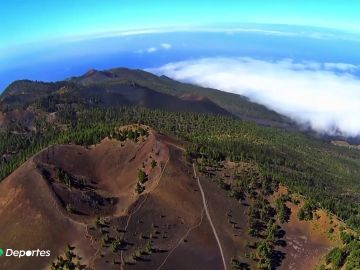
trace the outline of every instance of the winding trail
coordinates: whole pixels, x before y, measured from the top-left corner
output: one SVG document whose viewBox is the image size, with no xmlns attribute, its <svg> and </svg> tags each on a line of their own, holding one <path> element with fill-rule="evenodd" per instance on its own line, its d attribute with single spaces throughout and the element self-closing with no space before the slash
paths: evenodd
<svg viewBox="0 0 360 270">
<path fill-rule="evenodd" d="M 194 162 L 193 164 L 193 168 L 194 176 L 197 180 L 198 185 L 201 193 L 203 203 L 205 212 L 208 220 L 211 226 L 212 230 L 217 242 L 221 255 L 223 263 L 224 269 L 225 270 L 227 270 L 227 268 L 223 250 L 221 244 L 220 240 L 215 227 L 212 221 L 207 204 L 206 198 L 204 192 L 199 178 L 196 173 L 196 168 Z"/>
<path fill-rule="evenodd" d="M 168 259 L 172 254 L 180 245 L 188 236 L 191 232 L 192 231 L 197 228 L 202 224 L 204 215 L 204 207 L 201 212 L 201 216 L 200 220 L 197 224 L 190 228 L 188 230 L 184 235 L 178 242 L 170 251 L 167 256 L 166 256 L 164 260 L 157 269 L 158 270 L 159 270 L 164 266 Z"/>
<path fill-rule="evenodd" d="M 144 197 L 145 197 L 136 209 L 131 213 L 128 216 L 127 222 L 125 227 L 123 237 L 124 237 L 131 220 L 132 216 L 138 212 L 142 207 L 146 201 L 150 192 L 149 192 L 144 195 Z M 160 183 L 160 181 L 165 171 L 167 165 L 170 159 L 170 157 L 169 157 L 166 162 L 161 172 L 157 185 L 152 191 L 153 192 L 157 189 Z M 121 269 L 123 269 L 125 264 L 123 253 L 123 248 L 121 251 L 120 257 L 121 255 Z"/>
<path fill-rule="evenodd" d="M 203 204 L 203 208 L 201 214 L 201 218 L 199 222 L 192 227 L 188 229 L 188 230 L 185 234 L 178 242 L 170 251 L 161 264 L 156 270 L 160 270 L 164 266 L 168 259 L 173 253 L 180 245 L 185 238 L 195 229 L 199 227 L 203 221 L 204 213 L 205 212 L 208 221 L 210 225 L 217 243 L 221 256 L 224 270 L 227 270 L 227 268 L 223 248 L 222 250 L 221 242 L 214 225 L 209 211 L 206 199 L 205 194 L 202 187 L 200 179 L 197 175 L 196 170 L 195 163 L 193 163 L 193 170 L 194 176 L 197 181 L 198 186 L 201 194 Z M 148 193 L 143 196 L 145 197 L 132 213 L 129 214 L 124 231 L 124 236 L 130 223 L 132 216 L 138 212 L 142 207 L 146 201 L 148 197 L 149 193 Z M 171 157 L 169 157 L 165 164 L 163 169 L 159 177 L 159 180 L 157 185 L 152 191 L 156 190 L 159 185 L 164 172 L 169 161 Z M 123 255 L 123 250 L 121 250 L 121 264 L 119 268 L 124 269 L 125 262 Z M 169 142 L 165 143 L 183 151 L 186 150 L 182 147 L 177 145 Z"/>
<path fill-rule="evenodd" d="M 193 163 L 193 170 L 194 176 L 197 181 L 197 183 L 201 193 L 203 205 L 207 218 L 211 227 L 216 240 L 219 248 L 223 263 L 224 270 L 227 270 L 226 262 L 223 249 L 222 248 L 220 239 L 217 233 L 216 229 L 214 225 L 208 208 L 206 199 L 205 194 L 202 187 L 199 177 L 197 175 L 196 170 L 195 163 Z M 181 146 L 171 143 L 172 142 L 167 142 L 168 145 L 171 145 L 183 151 L 185 151 L 185 148 Z"/>
</svg>

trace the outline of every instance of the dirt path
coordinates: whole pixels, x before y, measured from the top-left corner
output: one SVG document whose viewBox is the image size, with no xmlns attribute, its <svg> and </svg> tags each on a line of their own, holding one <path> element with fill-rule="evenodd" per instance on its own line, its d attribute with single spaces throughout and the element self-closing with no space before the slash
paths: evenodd
<svg viewBox="0 0 360 270">
<path fill-rule="evenodd" d="M 131 213 L 129 214 L 126 225 L 124 229 L 124 233 L 123 238 L 130 223 L 130 221 L 133 215 L 137 213 L 142 207 L 147 199 L 150 192 L 149 192 L 144 195 L 145 197 L 138 207 Z M 163 169 L 159 177 L 159 180 L 156 187 L 152 190 L 152 192 L 156 190 L 158 187 L 160 183 L 160 181 L 165 171 L 167 165 L 170 159 L 170 157 L 169 157 L 165 164 Z M 123 250 L 121 250 L 121 255 L 120 253 L 121 261 L 121 269 L 124 269 L 125 261 L 124 262 Z"/>
<path fill-rule="evenodd" d="M 227 268 L 224 253 L 221 244 L 220 239 L 218 235 L 215 227 L 212 221 L 207 204 L 205 194 L 202 187 L 199 177 L 198 177 L 196 172 L 195 163 L 193 163 L 193 170 L 194 176 L 197 181 L 197 183 L 201 193 L 203 204 L 204 209 L 208 220 L 211 226 L 212 230 L 217 242 L 221 255 L 223 263 L 224 269 L 225 270 L 227 270 Z M 178 145 L 174 144 L 170 142 L 167 142 L 168 145 L 171 145 L 183 151 L 186 149 Z"/>
<path fill-rule="evenodd" d="M 188 230 L 184 235 L 178 242 L 170 251 L 164 260 L 161 264 L 157 269 L 158 270 L 159 270 L 164 266 L 168 259 L 172 254 L 188 236 L 191 232 L 192 231 L 197 228 L 202 224 L 203 221 L 204 207 L 201 212 L 201 216 L 200 220 L 197 224 L 190 228 Z"/>
<path fill-rule="evenodd" d="M 174 147 L 183 151 L 185 151 L 187 150 L 183 147 L 170 142 L 166 142 L 167 145 L 170 145 Z"/>
<path fill-rule="evenodd" d="M 225 270 L 227 270 L 226 263 L 223 250 L 221 244 L 220 240 L 216 231 L 216 229 L 212 221 L 207 204 L 205 195 L 199 178 L 196 173 L 196 170 L 194 162 L 193 164 L 193 168 L 194 176 L 196 179 L 201 193 L 204 209 L 208 220 L 211 226 L 212 230 L 217 242 L 221 255 L 223 263 L 224 269 Z"/>
</svg>

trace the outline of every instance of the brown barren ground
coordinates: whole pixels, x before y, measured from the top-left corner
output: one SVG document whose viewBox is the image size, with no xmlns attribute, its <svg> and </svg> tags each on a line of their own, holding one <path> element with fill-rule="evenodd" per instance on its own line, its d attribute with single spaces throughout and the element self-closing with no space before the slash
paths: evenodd
<svg viewBox="0 0 360 270">
<path fill-rule="evenodd" d="M 254 241 L 247 233 L 248 220 L 247 213 L 247 201 L 239 202 L 232 198 L 212 181 L 201 174 L 199 179 L 206 199 L 206 206 L 204 204 L 197 180 L 194 176 L 192 164 L 185 159 L 183 146 L 176 140 L 149 129 L 149 136 L 140 138 L 137 142 L 129 141 L 122 142 L 106 138 L 99 144 L 88 148 L 74 145 L 58 145 L 47 148 L 26 162 L 12 174 L 0 183 L 0 229 L 1 248 L 51 250 L 51 257 L 25 257 L 20 259 L 12 257 L 2 257 L 0 261 L 0 269 L 26 270 L 31 269 L 49 269 L 50 263 L 59 255 L 63 255 L 67 244 L 74 245 L 76 254 L 82 257 L 81 262 L 91 269 L 138 269 L 175 270 L 194 269 L 215 270 L 224 269 L 219 243 L 222 248 L 227 269 L 231 269 L 231 259 L 235 257 L 255 268 L 255 264 L 243 255 L 253 251 L 246 245 L 247 241 Z M 333 245 L 338 243 L 337 235 L 340 222 L 333 218 L 332 225 L 328 215 L 319 211 L 320 218 L 311 222 L 299 221 L 296 216 L 299 206 L 289 203 L 292 213 L 289 223 L 282 225 L 286 232 L 285 239 L 289 244 L 280 250 L 287 254 L 280 269 L 312 269 Z M 135 191 L 139 168 L 148 174 L 144 192 L 139 194 Z M 221 173 L 230 176 L 238 166 L 229 162 Z M 335 227 L 333 239 L 326 233 L 331 227 Z M 115 240 L 120 240 L 120 245 L 114 250 Z M 156 167 L 151 166 L 152 160 L 156 160 Z M 218 241 L 214 235 L 214 229 L 217 233 Z M 209 215 L 214 227 L 209 222 Z"/>
<path fill-rule="evenodd" d="M 340 233 L 339 228 L 346 225 L 336 218 L 331 216 L 323 210 L 317 210 L 314 219 L 310 221 L 300 220 L 297 216 L 300 209 L 304 203 L 303 199 L 299 196 L 294 196 L 301 202 L 297 205 L 287 201 L 287 205 L 291 210 L 291 214 L 289 222 L 282 224 L 282 227 L 286 232 L 284 239 L 287 243 L 287 246 L 281 250 L 287 254 L 282 264 L 281 269 L 292 269 L 301 270 L 314 269 L 318 266 L 322 259 L 333 247 L 341 245 L 339 237 Z M 280 186 L 278 193 L 272 197 L 276 197 L 281 194 L 287 194 L 288 192 L 284 186 Z M 330 228 L 334 229 L 334 233 L 329 233 Z"/>
</svg>

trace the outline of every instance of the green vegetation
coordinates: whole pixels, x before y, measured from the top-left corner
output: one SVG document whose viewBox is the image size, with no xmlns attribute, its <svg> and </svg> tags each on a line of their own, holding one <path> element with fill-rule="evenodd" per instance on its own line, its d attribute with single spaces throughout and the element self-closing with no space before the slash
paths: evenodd
<svg viewBox="0 0 360 270">
<path fill-rule="evenodd" d="M 244 256 L 254 261 L 259 269 L 273 269 L 282 258 L 277 248 L 283 241 L 283 234 L 279 224 L 289 221 L 290 210 L 285 204 L 296 196 L 284 195 L 277 199 L 273 208 L 266 198 L 278 189 L 279 182 L 287 187 L 291 192 L 305 196 L 306 202 L 300 210 L 298 215 L 300 220 L 310 220 L 316 217 L 316 209 L 323 208 L 336 215 L 347 223 L 355 231 L 349 232 L 342 229 L 341 236 L 344 245 L 331 251 L 326 258 L 326 268 L 351 270 L 360 268 L 360 244 L 358 232 L 360 228 L 360 172 L 360 151 L 336 146 L 303 134 L 265 127 L 226 116 L 192 113 L 179 113 L 145 109 L 141 107 L 119 107 L 123 105 L 118 99 L 112 99 L 105 93 L 115 91 L 128 91 L 132 93 L 138 88 L 179 96 L 189 93 L 206 97 L 235 115 L 247 116 L 251 119 L 269 120 L 288 125 L 288 120 L 262 106 L 250 102 L 239 96 L 179 83 L 164 77 L 159 78 L 141 71 L 129 72 L 124 80 L 123 70 L 112 70 L 113 77 L 105 76 L 94 83 L 90 77 L 86 76 L 65 82 L 49 83 L 22 81 L 11 84 L 1 97 L 0 110 L 10 113 L 15 108 L 21 110 L 28 109 L 34 118 L 32 128 L 27 127 L 27 118 L 20 121 L 12 121 L 0 131 L 0 181 L 7 176 L 32 156 L 47 147 L 57 144 L 77 144 L 89 147 L 100 142 L 105 136 L 123 142 L 128 140 L 136 143 L 145 139 L 148 134 L 148 130 L 139 125 L 148 125 L 163 133 L 172 135 L 186 141 L 186 157 L 191 161 L 195 161 L 200 172 L 211 176 L 214 172 L 207 169 L 221 170 L 227 160 L 233 161 L 237 164 L 250 164 L 249 168 L 237 171 L 231 176 L 233 181 L 228 181 L 228 177 L 216 175 L 210 178 L 226 191 L 229 196 L 244 204 L 249 202 L 249 232 L 251 239 L 247 247 L 253 250 Z M 52 265 L 51 269 L 85 269 L 69 245 L 64 257 L 59 256 Z M 102 244 L 109 248 L 115 253 L 122 248 L 122 240 L 110 238 L 104 219 L 99 218 L 95 220 L 95 226 L 101 233 Z M 71 189 L 80 184 L 75 177 L 60 169 L 56 173 L 56 179 Z M 145 247 L 135 250 L 132 257 L 136 262 L 144 253 L 149 254 L 156 252 L 150 239 Z M 139 170 L 135 191 L 139 194 L 143 193 L 148 176 L 143 170 Z M 249 269 L 249 265 L 233 257 L 231 264 L 234 269 Z M 134 95 L 134 104 L 143 104 L 143 99 Z M 156 234 L 156 230 L 147 237 L 140 233 L 140 240 L 151 238 Z M 131 128 L 119 129 L 119 125 L 140 124 Z M 75 211 L 69 202 L 65 208 L 70 213 Z M 215 112 L 226 115 L 219 106 Z M 152 159 L 151 168 L 157 167 L 156 161 Z M 50 112 L 53 120 L 47 121 Z M 160 108 L 173 110 L 165 105 Z M 104 87 L 112 91 L 102 91 Z"/>
<path fill-rule="evenodd" d="M 257 267 L 259 269 L 266 269 L 271 270 L 272 268 L 273 247 L 269 242 L 266 241 L 261 241 L 258 245 L 256 249 L 256 256 L 258 260 Z"/>
<path fill-rule="evenodd" d="M 120 141 L 131 140 L 137 142 L 139 137 L 146 136 L 144 137 L 148 136 L 148 132 L 143 128 L 142 127 L 139 127 L 135 128 L 131 128 L 123 130 L 115 130 L 112 134 L 111 132 L 110 137 L 116 139 Z"/>
<path fill-rule="evenodd" d="M 276 211 L 278 218 L 281 223 L 288 222 L 289 219 L 291 214 L 291 210 L 286 205 L 286 200 L 285 202 L 283 198 L 279 198 L 275 201 L 276 207 Z"/>
<path fill-rule="evenodd" d="M 98 217 L 95 219 L 95 228 L 97 229 L 101 229 L 105 224 L 104 220 L 102 218 Z"/>
<path fill-rule="evenodd" d="M 69 213 L 74 213 L 75 211 L 75 209 L 73 205 L 69 203 L 67 204 L 66 205 L 66 211 Z"/>
<path fill-rule="evenodd" d="M 61 183 L 65 184 L 71 191 L 71 188 L 73 184 L 72 178 L 71 177 L 68 173 L 61 169 L 57 169 L 56 171 L 57 173 L 57 177 Z"/>
<path fill-rule="evenodd" d="M 350 244 L 355 238 L 353 234 L 345 232 L 346 231 L 341 231 L 340 236 L 341 239 L 344 244 Z"/>
<path fill-rule="evenodd" d="M 65 253 L 65 257 L 61 256 L 57 256 L 56 260 L 52 263 L 50 269 L 53 270 L 83 270 L 88 269 L 86 265 L 81 264 L 81 258 L 75 254 L 74 249 L 76 248 L 69 245 L 68 244 Z"/>
<path fill-rule="evenodd" d="M 331 263 L 333 268 L 336 269 L 338 269 L 343 266 L 346 256 L 345 252 L 342 249 L 338 248 L 334 248 L 326 257 L 326 261 L 328 264 Z"/>
<path fill-rule="evenodd" d="M 143 170 L 139 169 L 138 174 L 138 180 L 135 187 L 135 191 L 139 194 L 140 194 L 145 190 L 145 186 L 144 185 L 148 180 L 148 176 Z"/>
<path fill-rule="evenodd" d="M 103 233 L 101 239 L 102 246 L 107 246 L 109 243 L 109 236 L 107 231 L 102 231 Z"/>
<path fill-rule="evenodd" d="M 280 264 L 283 258 L 281 252 L 276 250 L 276 246 L 280 243 L 285 243 L 285 241 L 281 239 L 283 235 L 274 218 L 276 214 L 279 216 L 279 212 L 274 209 L 264 195 L 272 194 L 276 188 L 274 185 L 270 190 L 268 184 L 262 184 L 268 182 L 268 178 L 259 176 L 250 178 L 249 186 L 251 187 L 244 191 L 251 203 L 248 211 L 249 221 L 248 234 L 257 240 L 257 242 L 247 244 L 249 247 L 256 250 L 251 255 L 251 259 L 255 261 L 258 269 L 273 269 L 275 265 Z M 247 172 L 254 175 L 254 172 Z"/>
<path fill-rule="evenodd" d="M 135 191 L 139 194 L 140 194 L 145 191 L 145 187 L 140 183 L 138 181 L 135 187 Z"/>
<path fill-rule="evenodd" d="M 252 162 L 258 165 L 261 172 L 266 181 L 262 181 L 266 188 L 265 192 L 273 188 L 273 183 L 279 182 L 284 184 L 293 192 L 300 193 L 316 203 L 316 207 L 325 208 L 338 216 L 354 228 L 360 228 L 360 183 L 353 180 L 359 178 L 360 152 L 354 149 L 350 149 L 334 146 L 298 133 L 291 133 L 272 128 L 261 127 L 254 124 L 223 116 L 208 115 L 193 113 L 173 113 L 156 110 L 150 110 L 138 107 L 125 107 L 117 109 L 76 109 L 69 106 L 65 106 L 57 112 L 58 122 L 69 127 L 63 130 L 54 125 L 46 126 L 46 132 L 23 135 L 19 135 L 16 146 L 12 145 L 13 139 L 1 141 L 1 154 L 11 154 L 10 161 L 2 162 L 0 168 L 1 180 L 19 166 L 32 155 L 49 145 L 61 143 L 73 143 L 87 146 L 98 143 L 104 137 L 114 133 L 115 127 L 122 125 L 136 123 L 148 125 L 162 132 L 174 135 L 189 142 L 186 155 L 190 158 L 204 158 L 210 162 L 217 163 L 229 156 L 230 160 Z M 304 218 L 308 218 L 309 211 L 304 211 Z"/>
<path fill-rule="evenodd" d="M 142 170 L 140 169 L 138 172 L 138 182 L 141 184 L 145 184 L 143 183 L 147 182 L 148 178 L 147 174 Z"/>
<path fill-rule="evenodd" d="M 359 238 L 360 236 L 356 233 L 352 232 L 348 232 L 343 229 L 340 234 L 340 237 L 342 241 L 343 245 L 342 247 L 337 247 L 333 249 L 327 254 L 326 259 L 326 264 L 331 266 L 331 269 L 341 269 L 344 265 L 346 270 L 355 270 L 360 269 L 360 243 Z"/>
<path fill-rule="evenodd" d="M 351 252 L 347 259 L 346 268 L 346 270 L 353 270 L 360 269 L 360 248 L 358 248 L 358 249 Z"/>
<path fill-rule="evenodd" d="M 150 253 L 151 255 L 153 251 L 153 247 L 151 241 L 148 241 L 145 247 L 145 252 L 150 255 Z"/>
<path fill-rule="evenodd" d="M 238 270 L 249 270 L 250 268 L 248 264 L 247 263 L 243 263 L 236 259 L 237 258 L 232 258 L 231 263 L 232 268 Z"/>
<path fill-rule="evenodd" d="M 306 202 L 305 202 L 304 206 L 299 210 L 298 214 L 298 218 L 301 220 L 312 220 L 314 215 L 313 214 L 313 210 L 314 212 L 315 208 L 312 203 Z"/>
<path fill-rule="evenodd" d="M 154 160 L 152 160 L 151 164 L 151 168 L 155 168 L 157 166 L 157 162 Z"/>
<path fill-rule="evenodd" d="M 112 241 L 110 246 L 112 251 L 113 252 L 115 253 L 120 250 L 120 249 L 123 245 L 123 241 L 120 239 L 116 239 Z"/>
</svg>

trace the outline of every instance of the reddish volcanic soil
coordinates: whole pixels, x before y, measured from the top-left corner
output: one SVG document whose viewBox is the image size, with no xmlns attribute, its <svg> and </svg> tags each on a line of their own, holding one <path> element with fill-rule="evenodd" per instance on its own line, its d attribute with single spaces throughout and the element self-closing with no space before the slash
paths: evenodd
<svg viewBox="0 0 360 270">
<path fill-rule="evenodd" d="M 43 249 L 52 251 L 49 258 L 27 257 L 21 259 L 4 257 L 0 261 L 0 269 L 28 270 L 30 264 L 32 269 L 48 269 L 51 262 L 59 255 L 63 255 L 68 243 L 75 247 L 76 254 L 82 257 L 81 262 L 93 269 L 138 269 L 175 270 L 194 269 L 215 270 L 224 269 L 219 244 L 222 249 L 227 269 L 231 269 L 231 259 L 235 257 L 255 268 L 255 264 L 243 256 L 252 251 L 245 243 L 252 240 L 247 233 L 248 222 L 246 201 L 241 203 L 231 198 L 212 181 L 203 176 L 195 179 L 192 164 L 185 159 L 183 146 L 173 138 L 159 134 L 146 127 L 150 135 L 142 137 L 136 142 L 128 140 L 123 142 L 106 138 L 99 144 L 88 148 L 75 145 L 58 145 L 47 148 L 26 162 L 0 184 L 0 236 L 2 248 L 25 249 Z M 323 227 L 327 229 L 334 225 L 324 213 L 320 213 L 320 218 L 313 222 L 301 222 L 295 217 L 299 206 L 289 205 L 293 212 L 290 221 L 282 227 L 286 230 L 285 239 L 289 244 L 281 250 L 287 254 L 280 269 L 311 269 L 330 248 L 335 245 L 337 239 L 329 240 L 323 230 L 317 229 Z M 138 194 L 135 190 L 140 168 L 148 175 L 144 192 Z M 234 164 L 228 166 L 223 173 L 228 175 L 234 169 Z M 205 206 L 200 190 L 199 182 L 204 192 Z M 114 249 L 115 241 L 121 243 Z M 127 126 L 128 130 L 137 126 Z M 215 237 L 217 231 L 218 242 Z"/>
</svg>

